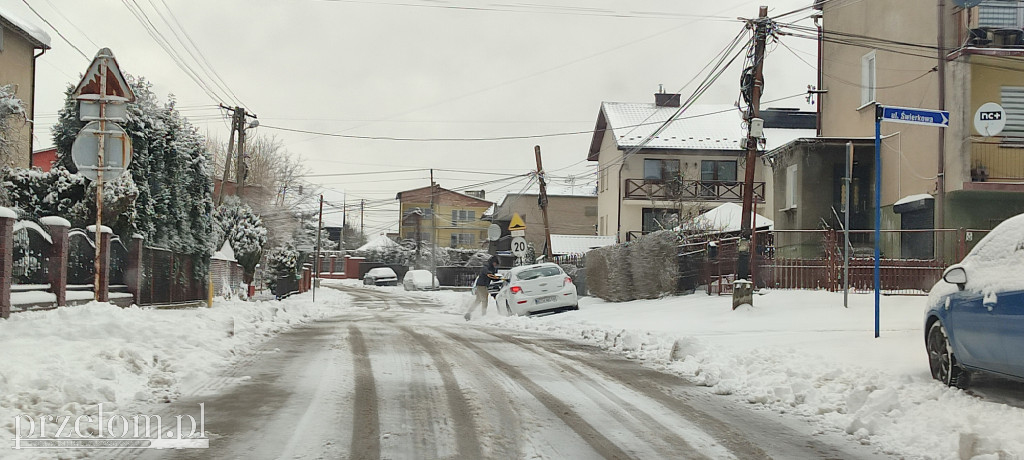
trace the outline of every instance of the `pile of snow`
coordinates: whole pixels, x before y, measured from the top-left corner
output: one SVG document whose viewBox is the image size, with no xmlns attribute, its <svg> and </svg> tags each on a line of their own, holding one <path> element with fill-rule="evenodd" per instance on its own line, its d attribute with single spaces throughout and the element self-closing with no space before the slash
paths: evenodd
<svg viewBox="0 0 1024 460">
<path fill-rule="evenodd" d="M 318 292 L 316 305 L 311 302 L 309 292 L 277 302 L 216 301 L 213 308 L 169 310 L 122 308 L 106 303 L 92 303 L 47 311 L 19 313 L 0 321 L 0 349 L 6 351 L 0 363 L 0 438 L 13 438 L 13 419 L 18 414 L 61 416 L 95 414 L 96 404 L 103 403 L 104 412 L 113 412 L 151 403 L 171 400 L 196 388 L 231 362 L 251 352 L 257 344 L 288 328 L 327 316 L 346 304 L 345 295 L 335 290 L 326 289 Z"/>
<path fill-rule="evenodd" d="M 400 245 L 384 235 L 379 235 L 379 236 L 360 247 L 355 251 L 367 251 L 371 250 L 392 248 L 396 247 L 400 247 Z"/>
<path fill-rule="evenodd" d="M 754 298 L 755 307 L 744 306 L 733 312 L 730 297 L 707 296 L 703 294 L 614 304 L 591 298 L 582 298 L 580 311 L 540 317 L 484 317 L 484 323 L 516 329 L 542 331 L 591 343 L 679 375 L 708 388 L 714 393 L 810 420 L 822 431 L 843 432 L 861 442 L 876 446 L 883 452 L 914 458 L 1019 458 L 1024 455 L 1024 410 L 996 402 L 1000 397 L 980 398 L 961 390 L 946 387 L 930 378 L 924 343 L 923 323 L 926 298 L 918 296 L 883 297 L 881 314 L 882 338 L 873 338 L 873 295 L 851 295 L 850 309 L 842 308 L 842 293 L 795 291 L 772 291 Z"/>
</svg>

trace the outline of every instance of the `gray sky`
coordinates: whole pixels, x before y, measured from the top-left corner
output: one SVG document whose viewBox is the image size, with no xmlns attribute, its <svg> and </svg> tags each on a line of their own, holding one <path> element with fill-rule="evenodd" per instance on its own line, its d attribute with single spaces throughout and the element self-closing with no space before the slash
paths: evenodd
<svg viewBox="0 0 1024 460">
<path fill-rule="evenodd" d="M 442 187 L 456 188 L 535 170 L 533 146 L 541 145 L 545 167 L 562 186 L 571 174 L 578 184 L 593 183 L 593 164 L 585 161 L 590 134 L 482 142 L 365 140 L 326 137 L 275 130 L 270 126 L 348 135 L 417 138 L 478 138 L 592 131 L 601 101 L 650 102 L 661 83 L 667 92 L 678 91 L 744 27 L 736 18 L 757 16 L 758 5 L 768 3 L 771 16 L 803 7 L 811 0 L 698 2 L 661 0 L 561 0 L 535 3 L 467 0 L 25 0 L 89 57 L 83 57 L 18 0 L 0 0 L 4 9 L 43 28 L 51 35 L 53 48 L 40 58 L 37 70 L 37 147 L 52 144 L 48 130 L 55 120 L 67 84 L 76 83 L 99 47 L 110 47 L 124 71 L 151 79 L 159 95 L 175 94 L 184 114 L 200 127 L 226 140 L 229 126 L 215 104 L 241 102 L 260 118 L 259 134 L 279 136 L 291 153 L 302 157 L 312 174 L 356 173 L 431 168 L 489 172 L 493 174 L 438 171 L 434 177 Z M 362 198 L 375 203 L 366 214 L 366 232 L 397 228 L 395 192 L 429 185 L 428 171 L 307 178 L 327 188 L 326 200 L 340 204 L 344 190 L 350 204 Z M 784 36 L 782 41 L 798 54 L 780 45 L 768 51 L 764 101 L 799 94 L 814 82 L 815 42 Z M 190 66 L 214 89 L 212 98 L 181 70 L 132 15 L 127 5 L 140 7 Z M 173 25 L 175 18 L 232 94 L 218 88 L 178 41 L 156 9 Z M 734 65 L 699 101 L 709 103 L 733 103 L 738 96 L 739 65 Z M 505 182 L 484 186 L 490 199 L 521 190 L 525 182 Z M 814 110 L 801 96 L 767 105 Z M 803 12 L 786 20 L 807 17 Z"/>
</svg>

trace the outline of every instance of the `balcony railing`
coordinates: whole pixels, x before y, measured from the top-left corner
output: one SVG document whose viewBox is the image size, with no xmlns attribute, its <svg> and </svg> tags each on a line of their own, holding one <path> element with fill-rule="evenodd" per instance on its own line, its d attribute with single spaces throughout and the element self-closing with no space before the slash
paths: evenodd
<svg viewBox="0 0 1024 460">
<path fill-rule="evenodd" d="M 994 140 L 976 141 L 971 142 L 971 182 L 1024 182 L 1024 143 L 1014 143 L 1002 141 L 997 138 L 989 138 Z"/>
<path fill-rule="evenodd" d="M 658 181 L 639 179 L 625 179 L 625 199 L 669 201 L 731 202 L 740 202 L 743 198 L 744 183 L 735 181 L 714 181 L 680 180 Z M 765 182 L 754 182 L 753 187 L 753 195 L 755 202 L 763 203 L 765 194 Z"/>
</svg>

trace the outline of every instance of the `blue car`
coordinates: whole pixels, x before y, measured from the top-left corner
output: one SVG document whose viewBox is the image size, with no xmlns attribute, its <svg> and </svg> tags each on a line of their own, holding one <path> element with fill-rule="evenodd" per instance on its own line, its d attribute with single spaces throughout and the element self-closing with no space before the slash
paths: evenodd
<svg viewBox="0 0 1024 460">
<path fill-rule="evenodd" d="M 926 346 L 932 377 L 947 385 L 967 389 L 973 372 L 984 372 L 1018 380 L 1024 380 L 1024 279 L 1024 213 L 1006 220 L 984 237 L 962 262 L 946 269 L 941 280 L 933 288 L 929 295 L 924 329 Z"/>
</svg>

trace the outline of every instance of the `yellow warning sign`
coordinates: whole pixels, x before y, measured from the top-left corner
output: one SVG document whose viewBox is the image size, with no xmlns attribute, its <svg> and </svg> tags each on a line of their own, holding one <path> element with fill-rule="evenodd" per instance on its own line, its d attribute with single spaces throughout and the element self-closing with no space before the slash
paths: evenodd
<svg viewBox="0 0 1024 460">
<path fill-rule="evenodd" d="M 514 213 L 509 225 L 508 230 L 511 231 L 524 230 L 526 229 L 526 225 L 524 221 L 518 213 Z"/>
</svg>

